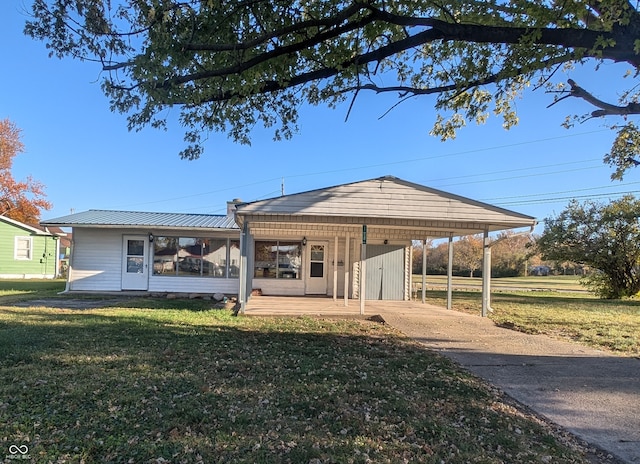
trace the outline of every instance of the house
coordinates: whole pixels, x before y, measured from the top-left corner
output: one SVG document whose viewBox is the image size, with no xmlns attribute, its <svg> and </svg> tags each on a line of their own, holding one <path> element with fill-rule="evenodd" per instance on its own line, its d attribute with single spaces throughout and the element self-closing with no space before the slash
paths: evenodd
<svg viewBox="0 0 640 464">
<path fill-rule="evenodd" d="M 532 217 L 385 175 L 378 178 L 247 203 L 229 202 L 226 216 L 92 210 L 42 222 L 46 226 L 73 227 L 73 243 L 68 285 L 69 291 L 113 291 L 136 290 L 152 292 L 222 293 L 238 295 L 241 305 L 256 291 L 266 295 L 320 295 L 348 299 L 375 299 L 408 300 L 411 294 L 411 241 L 432 238 L 447 238 L 524 227 L 533 227 L 537 223 Z"/>
<path fill-rule="evenodd" d="M 216 215 L 90 210 L 42 222 L 44 226 L 73 227 L 73 235 L 67 283 L 67 291 L 95 291 L 100 292 L 123 291 L 209 293 L 222 293 L 237 294 L 238 284 L 238 268 L 239 230 L 232 215 Z"/>
<path fill-rule="evenodd" d="M 60 245 L 59 236 L 44 228 L 28 225 L 4 216 L 0 216 L 0 277 L 5 279 L 36 278 L 51 279 L 57 277 L 59 266 Z"/>
</svg>

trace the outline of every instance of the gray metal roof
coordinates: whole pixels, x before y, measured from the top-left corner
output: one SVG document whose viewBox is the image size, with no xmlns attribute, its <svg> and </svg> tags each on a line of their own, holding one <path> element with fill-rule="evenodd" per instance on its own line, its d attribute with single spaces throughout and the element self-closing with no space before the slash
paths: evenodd
<svg viewBox="0 0 640 464">
<path fill-rule="evenodd" d="M 196 229 L 238 229 L 233 216 L 200 214 L 170 213 L 99 210 L 89 210 L 87 211 L 73 214 L 57 218 L 41 221 L 41 225 L 46 226 L 73 227 L 124 227 L 128 228 L 139 227 L 175 228 Z"/>
</svg>

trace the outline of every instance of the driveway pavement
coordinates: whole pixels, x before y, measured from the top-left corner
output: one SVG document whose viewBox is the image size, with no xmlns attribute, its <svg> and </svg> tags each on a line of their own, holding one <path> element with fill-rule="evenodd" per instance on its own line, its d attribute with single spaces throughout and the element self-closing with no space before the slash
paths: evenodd
<svg viewBox="0 0 640 464">
<path fill-rule="evenodd" d="M 456 361 L 465 368 L 499 388 L 518 401 L 591 444 L 609 452 L 623 462 L 640 464 L 640 360 L 632 357 L 622 357 L 574 343 L 556 340 L 543 335 L 529 335 L 498 327 L 489 319 L 427 305 L 420 307 L 412 305 L 403 309 L 396 306 L 391 310 L 375 309 L 387 323 L 428 347 Z"/>
</svg>

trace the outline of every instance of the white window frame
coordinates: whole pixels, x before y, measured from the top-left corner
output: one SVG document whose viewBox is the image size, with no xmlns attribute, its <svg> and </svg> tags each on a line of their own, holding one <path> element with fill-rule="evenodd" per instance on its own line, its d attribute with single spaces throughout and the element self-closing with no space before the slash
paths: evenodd
<svg viewBox="0 0 640 464">
<path fill-rule="evenodd" d="M 27 236 L 15 236 L 14 241 L 14 260 L 33 260 L 33 237 Z M 18 255 L 19 246 L 18 245 L 20 241 L 25 241 L 28 243 L 27 250 L 27 257 L 21 256 Z"/>
</svg>

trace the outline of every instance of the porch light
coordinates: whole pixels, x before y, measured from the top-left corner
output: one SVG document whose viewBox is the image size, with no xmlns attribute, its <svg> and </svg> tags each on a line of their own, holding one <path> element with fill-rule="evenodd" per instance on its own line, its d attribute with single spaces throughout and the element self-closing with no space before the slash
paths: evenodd
<svg viewBox="0 0 640 464">
<path fill-rule="evenodd" d="M 302 246 L 306 246 L 307 245 L 307 241 L 306 237 L 303 237 L 302 242 Z"/>
<path fill-rule="evenodd" d="M 152 233 L 149 233 L 148 238 L 150 243 L 153 243 L 154 239 L 154 237 Z"/>
</svg>

